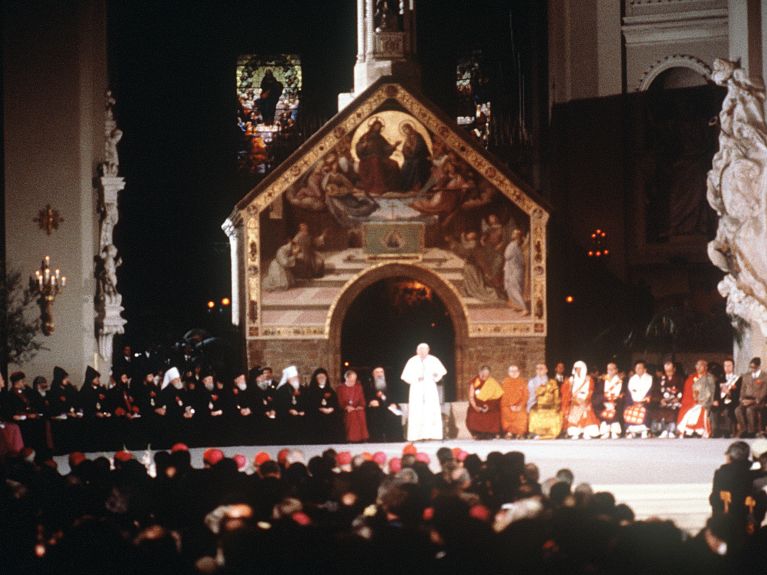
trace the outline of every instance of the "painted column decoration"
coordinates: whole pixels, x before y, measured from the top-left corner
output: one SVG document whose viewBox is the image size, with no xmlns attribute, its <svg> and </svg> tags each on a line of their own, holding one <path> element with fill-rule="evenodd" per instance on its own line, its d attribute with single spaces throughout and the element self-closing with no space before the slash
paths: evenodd
<svg viewBox="0 0 767 575">
<path fill-rule="evenodd" d="M 716 59 L 711 77 L 716 84 L 728 88 L 719 117 L 720 129 L 719 150 L 714 157 L 707 181 L 707 195 L 709 203 L 719 216 L 717 236 L 708 246 L 708 253 L 712 262 L 727 274 L 717 286 L 721 295 L 727 298 L 727 311 L 733 318 L 734 324 L 746 340 L 767 338 L 767 253 L 764 248 L 767 242 L 767 129 L 764 110 L 765 88 L 760 81 L 748 78 L 747 73 L 734 62 Z M 741 343 L 738 350 L 746 354 L 749 350 Z"/>
<path fill-rule="evenodd" d="M 116 271 L 122 261 L 113 242 L 113 230 L 119 219 L 118 204 L 119 193 L 125 186 L 124 178 L 119 176 L 119 159 L 117 146 L 123 134 L 117 125 L 114 115 L 114 108 L 116 101 L 111 92 L 106 90 L 104 134 L 105 138 L 104 160 L 99 166 L 98 191 L 99 196 L 98 205 L 100 223 L 99 236 L 99 251 L 95 258 L 95 272 L 97 283 L 96 304 L 96 324 L 99 354 L 104 361 L 111 365 L 113 349 L 113 339 L 115 335 L 124 333 L 125 319 L 120 315 L 124 309 L 121 303 L 122 297 L 117 288 L 117 278 Z"/>
</svg>

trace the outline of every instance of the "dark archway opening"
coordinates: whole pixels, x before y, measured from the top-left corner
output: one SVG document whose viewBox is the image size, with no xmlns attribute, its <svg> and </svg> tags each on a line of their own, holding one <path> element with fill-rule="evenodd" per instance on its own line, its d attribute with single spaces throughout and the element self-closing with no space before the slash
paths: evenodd
<svg viewBox="0 0 767 575">
<path fill-rule="evenodd" d="M 448 309 L 432 288 L 425 284 L 404 276 L 385 278 L 365 288 L 350 305 L 343 320 L 341 338 L 341 370 L 352 368 L 358 370 L 362 378 L 367 378 L 374 367 L 382 365 L 386 371 L 387 381 L 394 396 L 399 401 L 407 401 L 407 385 L 398 379 L 406 362 L 414 353 L 419 342 L 429 343 L 433 354 L 439 357 L 449 372 L 444 381 L 446 402 L 455 400 L 455 330 Z"/>
</svg>

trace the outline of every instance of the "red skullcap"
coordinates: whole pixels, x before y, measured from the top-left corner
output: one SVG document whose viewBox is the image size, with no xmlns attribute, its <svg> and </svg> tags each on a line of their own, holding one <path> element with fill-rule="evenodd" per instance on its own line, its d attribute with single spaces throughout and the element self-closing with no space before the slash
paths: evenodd
<svg viewBox="0 0 767 575">
<path fill-rule="evenodd" d="M 241 470 L 245 468 L 248 462 L 246 457 L 244 455 L 240 454 L 236 454 L 233 458 L 233 459 L 237 465 L 237 469 Z"/>
<path fill-rule="evenodd" d="M 131 452 L 124 450 L 119 450 L 114 455 L 114 461 L 126 462 L 134 458 Z"/>
<path fill-rule="evenodd" d="M 255 466 L 259 466 L 266 462 L 271 460 L 270 455 L 267 453 L 262 451 L 262 452 L 257 453 L 254 459 Z"/>
<path fill-rule="evenodd" d="M 372 457 L 372 460 L 379 465 L 384 465 L 386 462 L 387 458 L 385 454 L 381 451 L 377 451 L 379 452 L 374 453 Z"/>
<path fill-rule="evenodd" d="M 214 448 L 210 448 L 204 451 L 203 457 L 203 461 L 210 466 L 214 466 L 219 462 L 225 457 L 224 453 L 220 449 Z"/>
</svg>

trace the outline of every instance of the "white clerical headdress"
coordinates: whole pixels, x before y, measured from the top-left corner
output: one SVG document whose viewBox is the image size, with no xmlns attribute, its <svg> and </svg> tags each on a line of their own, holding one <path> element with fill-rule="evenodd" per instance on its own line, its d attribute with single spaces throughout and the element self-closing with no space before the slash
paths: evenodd
<svg viewBox="0 0 767 575">
<path fill-rule="evenodd" d="M 284 385 L 290 378 L 296 377 L 299 375 L 297 367 L 293 365 L 283 368 L 281 379 L 277 387 Z"/>
<path fill-rule="evenodd" d="M 171 367 L 165 372 L 162 383 L 161 389 L 165 389 L 169 385 L 172 380 L 180 378 L 180 374 L 179 370 L 175 367 Z"/>
</svg>

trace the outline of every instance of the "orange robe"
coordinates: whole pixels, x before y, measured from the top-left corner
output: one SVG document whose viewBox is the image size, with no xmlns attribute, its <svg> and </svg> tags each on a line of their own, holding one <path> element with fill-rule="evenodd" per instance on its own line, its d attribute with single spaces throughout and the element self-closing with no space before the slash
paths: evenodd
<svg viewBox="0 0 767 575">
<path fill-rule="evenodd" d="M 599 427 L 599 421 L 594 412 L 591 402 L 595 387 L 592 378 L 587 376 L 587 382 L 581 387 L 576 392 L 579 397 L 573 397 L 573 383 L 572 378 L 568 378 L 562 386 L 561 390 L 562 400 L 563 430 L 572 427 L 584 428 L 593 425 Z"/>
<path fill-rule="evenodd" d="M 507 376 L 503 381 L 502 385 L 504 393 L 501 399 L 501 421 L 504 432 L 516 435 L 525 435 L 528 430 L 528 415 L 526 410 L 526 406 L 529 395 L 527 381 L 522 378 L 512 378 Z"/>
</svg>

